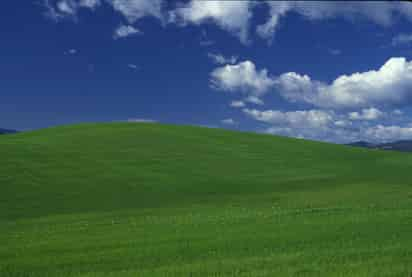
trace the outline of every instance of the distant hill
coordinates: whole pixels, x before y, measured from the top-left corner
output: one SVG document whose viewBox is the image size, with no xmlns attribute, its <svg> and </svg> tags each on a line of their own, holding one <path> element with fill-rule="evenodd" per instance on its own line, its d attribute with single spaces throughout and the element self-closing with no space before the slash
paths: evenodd
<svg viewBox="0 0 412 277">
<path fill-rule="evenodd" d="M 412 140 L 404 140 L 402 141 L 397 141 L 389 143 L 377 144 L 370 143 L 362 141 L 351 143 L 347 145 L 357 147 L 362 147 L 372 149 L 388 150 L 395 151 L 408 152 L 412 152 Z"/>
<path fill-rule="evenodd" d="M 0 135 L 3 134 L 8 134 L 17 133 L 17 131 L 8 129 L 1 129 L 0 127 Z"/>
<path fill-rule="evenodd" d="M 357 142 L 356 142 L 348 144 L 350 146 L 362 147 L 369 148 L 374 148 L 375 146 L 376 145 L 368 142 L 363 141 L 359 141 Z"/>
</svg>

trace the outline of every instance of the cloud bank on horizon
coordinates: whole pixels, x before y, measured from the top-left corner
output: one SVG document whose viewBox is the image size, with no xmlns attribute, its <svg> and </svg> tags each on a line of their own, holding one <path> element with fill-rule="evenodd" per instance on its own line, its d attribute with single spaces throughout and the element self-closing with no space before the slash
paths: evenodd
<svg viewBox="0 0 412 277">
<path fill-rule="evenodd" d="M 217 52 L 206 52 L 214 68 L 208 76 L 210 89 L 227 93 L 233 97 L 227 108 L 239 110 L 245 118 L 265 124 L 264 132 L 295 137 L 337 142 L 348 142 L 358 140 L 378 142 L 402 139 L 412 139 L 412 125 L 402 110 L 412 103 L 412 61 L 400 56 L 391 56 L 377 68 L 370 68 L 366 71 L 343 73 L 337 76 L 331 81 L 317 80 L 311 76 L 311 72 L 297 72 L 291 71 L 275 74 L 265 67 L 248 58 L 241 59 L 236 52 L 227 57 Z M 339 19 L 350 24 L 359 24 L 366 22 L 385 28 L 391 28 L 401 19 L 412 23 L 412 4 L 405 2 L 375 2 L 361 1 L 357 2 L 295 1 L 185 1 L 173 3 L 161 0 L 44 0 L 45 14 L 55 22 L 70 20 L 78 22 L 82 10 L 92 14 L 104 6 L 109 7 L 125 21 L 112 29 L 114 39 L 124 39 L 131 36 L 142 36 L 149 31 L 140 28 L 140 21 L 147 17 L 154 19 L 164 28 L 171 26 L 182 28 L 193 26 L 211 25 L 236 38 L 240 44 L 246 47 L 252 47 L 254 41 L 265 41 L 268 46 L 274 43 L 277 31 L 288 26 L 284 19 L 291 14 L 298 15 L 304 20 L 314 22 Z M 266 100 L 275 94 L 291 106 L 296 105 L 296 109 L 262 108 L 271 102 Z M 393 47 L 412 44 L 412 34 L 402 34 L 395 35 L 389 45 Z M 225 125 L 241 125 L 240 121 L 228 117 L 220 121 Z M 267 9 L 267 16 L 256 21 L 256 9 Z M 334 55 L 341 55 L 340 49 L 328 49 Z"/>
<path fill-rule="evenodd" d="M 255 97 L 260 99 L 271 93 L 276 93 L 289 102 L 302 102 L 317 109 L 302 111 L 291 111 L 285 112 L 274 110 L 259 111 L 246 108 L 242 100 L 237 100 L 231 103 L 232 107 L 243 108 L 244 113 L 253 119 L 273 125 L 266 130 L 270 133 L 286 135 L 296 137 L 343 142 L 356 140 L 385 141 L 396 138 L 403 139 L 412 138 L 412 126 L 401 127 L 393 126 L 371 125 L 375 121 L 387 115 L 379 109 L 392 109 L 391 119 L 401 118 L 400 109 L 411 103 L 412 99 L 412 61 L 408 61 L 404 58 L 391 58 L 378 69 L 339 76 L 330 84 L 317 80 L 313 80 L 307 75 L 291 72 L 284 73 L 278 76 L 270 75 L 266 69 L 257 69 L 253 62 L 245 61 L 232 65 L 226 65 L 215 69 L 210 75 L 210 86 L 214 89 L 233 93 L 246 98 Z M 390 133 L 384 136 L 377 135 L 385 132 Z"/>
</svg>

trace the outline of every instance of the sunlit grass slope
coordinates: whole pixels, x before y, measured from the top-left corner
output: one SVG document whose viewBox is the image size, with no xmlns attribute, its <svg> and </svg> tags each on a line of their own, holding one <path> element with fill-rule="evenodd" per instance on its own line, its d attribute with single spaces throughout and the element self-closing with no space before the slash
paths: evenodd
<svg viewBox="0 0 412 277">
<path fill-rule="evenodd" d="M 408 276 L 412 271 L 412 154 L 385 152 L 271 136 L 194 127 L 153 124 L 116 123 L 112 124 L 89 124 L 61 127 L 0 137 L 0 276 L 31 277 L 64 276 L 70 277 L 131 276 Z"/>
</svg>

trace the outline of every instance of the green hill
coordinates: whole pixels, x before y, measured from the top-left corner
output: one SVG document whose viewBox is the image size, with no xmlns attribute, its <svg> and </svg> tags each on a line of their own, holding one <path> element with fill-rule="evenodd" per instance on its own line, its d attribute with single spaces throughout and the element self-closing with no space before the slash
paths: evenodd
<svg viewBox="0 0 412 277">
<path fill-rule="evenodd" d="M 117 123 L 113 124 L 87 124 L 46 129 L 0 137 L 0 276 L 27 277 L 68 276 L 73 277 L 128 276 L 409 276 L 412 270 L 412 154 L 387 152 L 294 139 L 195 127 L 153 124 Z"/>
</svg>

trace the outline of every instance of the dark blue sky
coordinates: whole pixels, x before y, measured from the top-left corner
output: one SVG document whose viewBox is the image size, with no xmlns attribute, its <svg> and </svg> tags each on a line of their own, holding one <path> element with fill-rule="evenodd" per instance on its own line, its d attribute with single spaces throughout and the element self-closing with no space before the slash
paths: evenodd
<svg viewBox="0 0 412 277">
<path fill-rule="evenodd" d="M 115 121 L 149 119 L 167 123 L 192 124 L 248 130 L 339 142 L 361 139 L 374 140 L 390 140 L 412 138 L 412 127 L 409 123 L 410 114 L 408 109 L 412 93 L 412 50 L 412 11 L 402 3 L 334 3 L 287 4 L 282 8 L 282 2 L 258 3 L 243 1 L 209 1 L 89 0 L 69 0 L 49 1 L 36 0 L 28 1 L 5 1 L 0 18 L 2 58 L 0 64 L 0 127 L 24 130 L 78 122 Z M 256 31 L 259 27 L 278 16 L 276 27 L 266 36 Z M 353 75 L 342 85 L 333 86 L 332 82 L 343 75 Z M 397 58 L 389 71 L 379 69 L 392 58 Z M 121 26 L 133 31 L 115 35 Z M 257 98 L 265 104 L 248 103 L 249 98 Z M 295 72 L 298 77 L 292 80 L 283 74 Z M 231 107 L 232 101 L 238 101 L 239 107 Z M 310 82 L 302 83 L 305 75 L 310 78 Z M 366 73 L 375 69 L 375 75 Z M 246 13 L 250 18 L 241 18 Z M 357 71 L 361 77 L 353 76 Z"/>
</svg>

